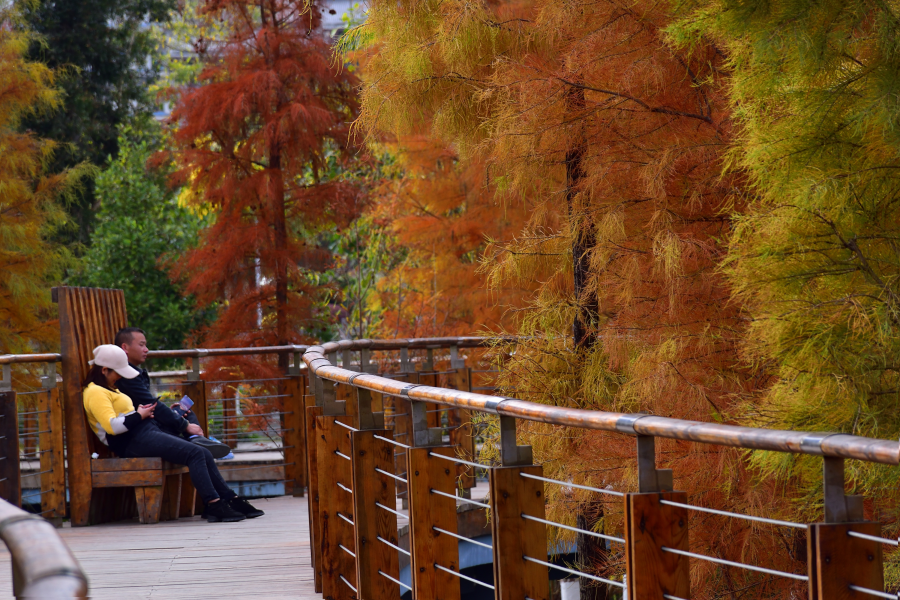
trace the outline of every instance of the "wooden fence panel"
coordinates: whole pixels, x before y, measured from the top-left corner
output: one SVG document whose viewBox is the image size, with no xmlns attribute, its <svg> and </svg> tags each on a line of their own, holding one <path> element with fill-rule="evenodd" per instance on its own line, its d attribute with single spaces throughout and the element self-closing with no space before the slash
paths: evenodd
<svg viewBox="0 0 900 600">
<path fill-rule="evenodd" d="M 351 426 L 352 422 L 350 417 L 319 416 L 317 420 L 317 459 L 319 463 L 318 507 L 322 549 L 322 595 L 332 600 L 353 600 L 357 597 L 349 585 L 356 587 L 356 568 L 355 559 L 350 553 L 355 551 L 354 507 L 352 489 L 353 474 L 350 457 L 352 452 L 349 430 L 336 424 L 338 420 Z"/>
</svg>

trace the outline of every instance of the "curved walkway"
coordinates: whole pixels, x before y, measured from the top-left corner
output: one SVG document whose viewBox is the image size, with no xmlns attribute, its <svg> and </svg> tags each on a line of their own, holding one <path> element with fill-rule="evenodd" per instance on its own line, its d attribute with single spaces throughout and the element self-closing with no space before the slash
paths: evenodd
<svg viewBox="0 0 900 600">
<path fill-rule="evenodd" d="M 321 600 L 321 595 L 314 592 L 308 533 L 307 502 L 305 498 L 279 497 L 252 501 L 267 513 L 263 517 L 232 524 L 210 524 L 198 517 L 142 526 L 135 521 L 72 529 L 67 525 L 58 531 L 78 560 L 89 578 L 91 599 L 96 600 L 167 599 L 255 598 L 305 600 Z M 6 547 L 0 544 L 0 599 L 12 598 L 11 565 Z"/>
</svg>

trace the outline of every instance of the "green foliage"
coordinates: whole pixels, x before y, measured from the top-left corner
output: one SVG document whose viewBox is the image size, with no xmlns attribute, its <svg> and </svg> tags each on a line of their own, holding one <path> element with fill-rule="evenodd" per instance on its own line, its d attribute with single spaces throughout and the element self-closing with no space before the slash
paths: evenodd
<svg viewBox="0 0 900 600">
<path fill-rule="evenodd" d="M 187 249 L 195 244 L 204 219 L 181 205 L 177 195 L 166 184 L 167 173 L 160 170 L 148 170 L 146 162 L 162 143 L 159 127 L 154 121 L 124 126 L 118 141 L 120 154 L 96 179 L 96 190 L 100 205 L 92 245 L 84 259 L 84 270 L 76 277 L 79 284 L 92 286 L 124 289 L 130 325 L 144 328 L 151 348 L 181 348 L 188 334 L 209 320 L 209 311 L 196 311 L 192 297 L 183 297 L 181 284 L 170 280 L 166 267 L 167 263 L 178 260 Z"/>
<path fill-rule="evenodd" d="M 900 209 L 897 199 L 900 192 L 900 23 L 893 6 L 858 1 L 788 2 L 713 0 L 685 4 L 680 24 L 670 31 L 674 38 L 688 44 L 701 37 L 715 39 L 730 57 L 732 106 L 743 132 L 732 153 L 732 166 L 748 173 L 751 193 L 747 215 L 738 219 L 725 267 L 739 299 L 748 306 L 752 322 L 744 344 L 748 357 L 777 375 L 760 406 L 747 414 L 753 424 L 779 428 L 843 432 L 886 439 L 900 437 Z M 764 475 L 801 476 L 811 498 L 819 498 L 820 476 L 816 462 L 762 453 L 753 459 Z M 896 495 L 900 473 L 855 461 L 851 468 L 860 490 L 877 496 Z"/>
<path fill-rule="evenodd" d="M 151 30 L 154 40 L 156 56 L 160 59 L 161 72 L 160 77 L 151 87 L 151 92 L 166 93 L 180 86 L 196 84 L 204 65 L 201 59 L 210 49 L 224 43 L 228 36 L 227 23 L 216 19 L 202 10 L 203 2 L 199 0 L 184 0 L 172 9 L 164 23 L 157 23 Z"/>
<path fill-rule="evenodd" d="M 85 162 L 101 166 L 118 153 L 118 127 L 134 116 L 153 112 L 153 100 L 148 93 L 148 85 L 158 77 L 159 63 L 154 54 L 154 40 L 146 22 L 167 20 L 173 0 L 42 0 L 24 6 L 26 25 L 41 37 L 31 45 L 30 57 L 64 73 L 58 80 L 63 92 L 62 110 L 34 115 L 23 124 L 25 128 L 61 144 L 50 166 L 52 173 Z M 63 238 L 69 243 L 88 243 L 95 205 L 93 186 L 89 184 L 69 208 L 79 228 Z"/>
<path fill-rule="evenodd" d="M 333 323 L 330 339 L 357 339 L 373 337 L 386 308 L 376 300 L 376 284 L 386 273 L 402 262 L 407 253 L 405 247 L 397 245 L 388 225 L 368 214 L 354 221 L 348 228 L 326 235 L 322 245 L 331 251 L 335 259 L 331 269 L 319 275 L 334 286 L 335 293 L 326 299 L 327 309 L 330 314 L 329 322 Z"/>
<path fill-rule="evenodd" d="M 327 291 L 317 301 L 316 312 L 323 317 L 307 327 L 308 333 L 315 339 L 323 341 L 339 339 L 376 337 L 376 326 L 381 322 L 385 309 L 377 302 L 376 286 L 386 273 L 406 258 L 407 250 L 391 234 L 389 225 L 370 206 L 367 211 L 345 227 L 336 227 L 318 232 L 307 231 L 300 222 L 292 224 L 294 236 L 307 239 L 330 254 L 330 260 L 325 269 L 308 271 L 305 275 L 308 283 Z M 326 146 L 324 169 L 316 173 L 307 168 L 297 179 L 308 185 L 314 184 L 317 176 L 320 181 L 345 181 L 365 191 L 358 197 L 372 196 L 375 187 L 387 180 L 397 176 L 396 157 L 388 151 L 378 151 L 367 160 L 359 160 L 349 165 L 340 160 L 339 150 L 331 143 Z"/>
</svg>

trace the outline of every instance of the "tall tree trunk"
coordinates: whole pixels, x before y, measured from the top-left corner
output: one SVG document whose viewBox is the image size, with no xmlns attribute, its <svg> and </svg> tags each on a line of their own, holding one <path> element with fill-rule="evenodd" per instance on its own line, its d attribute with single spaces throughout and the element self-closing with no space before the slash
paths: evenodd
<svg viewBox="0 0 900 600">
<path fill-rule="evenodd" d="M 577 534 L 576 543 L 577 560 L 578 568 L 588 573 L 595 573 L 603 571 L 608 565 L 609 556 L 605 541 L 596 537 L 583 534 Z M 576 518 L 576 527 L 593 532 L 595 524 L 604 516 L 602 504 L 598 501 L 590 501 L 586 504 L 579 506 Z M 608 585 L 590 580 L 586 578 L 580 578 L 580 600 L 607 600 L 613 597 Z"/>
<path fill-rule="evenodd" d="M 566 96 L 566 108 L 571 126 L 565 160 L 566 172 L 566 193 L 567 207 L 573 235 L 572 245 L 574 294 L 577 310 L 573 321 L 572 330 L 576 352 L 590 349 L 596 341 L 596 329 L 599 306 L 597 294 L 587 290 L 590 273 L 590 253 L 596 242 L 592 219 L 587 204 L 577 199 L 579 185 L 585 176 L 584 163 L 586 143 L 582 121 L 586 104 L 584 89 L 571 85 Z M 594 572 L 604 568 L 608 562 L 608 555 L 604 541 L 589 535 L 578 534 L 576 543 L 578 565 L 586 572 Z M 578 507 L 577 527 L 593 531 L 593 525 L 604 517 L 603 504 L 596 499 Z M 610 597 L 608 585 L 595 583 L 586 578 L 580 578 L 580 600 L 606 600 Z M 580 76 L 574 76 L 574 81 L 580 81 Z"/>
<path fill-rule="evenodd" d="M 578 188 L 585 175 L 583 162 L 586 149 L 586 142 L 581 121 L 586 104 L 584 89 L 573 86 L 569 88 L 566 98 L 567 111 L 573 124 L 569 133 L 570 139 L 565 159 L 566 173 L 566 195 L 567 207 L 573 235 L 572 247 L 575 302 L 578 307 L 573 322 L 572 330 L 576 348 L 590 348 L 596 340 L 595 326 L 599 308 L 597 294 L 586 292 L 589 276 L 589 254 L 596 241 L 591 217 L 584 203 L 577 203 Z"/>
<path fill-rule="evenodd" d="M 290 343 L 287 312 L 288 294 L 288 267 L 285 261 L 287 249 L 286 204 L 284 183 L 281 168 L 281 156 L 275 151 L 270 157 L 270 169 L 272 174 L 270 182 L 271 205 L 273 210 L 274 246 L 276 257 L 274 268 L 276 315 L 276 329 L 277 345 L 286 345 Z M 279 354 L 279 366 L 285 373 L 288 366 L 288 354 Z"/>
</svg>

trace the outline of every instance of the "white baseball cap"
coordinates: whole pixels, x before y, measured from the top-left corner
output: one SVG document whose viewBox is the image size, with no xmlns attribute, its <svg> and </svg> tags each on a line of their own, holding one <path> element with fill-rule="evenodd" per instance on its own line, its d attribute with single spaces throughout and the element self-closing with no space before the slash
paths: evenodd
<svg viewBox="0 0 900 600">
<path fill-rule="evenodd" d="M 125 379 L 132 379 L 138 376 L 140 373 L 129 365 L 127 355 L 121 347 L 110 344 L 105 344 L 97 347 L 93 350 L 94 358 L 89 364 L 108 368 L 112 369 Z"/>
</svg>

